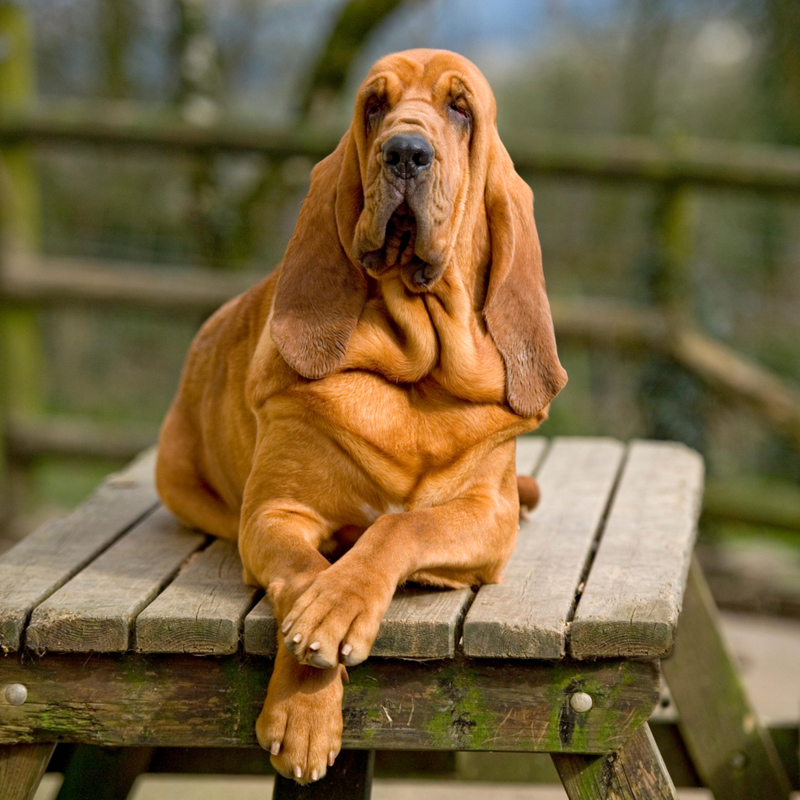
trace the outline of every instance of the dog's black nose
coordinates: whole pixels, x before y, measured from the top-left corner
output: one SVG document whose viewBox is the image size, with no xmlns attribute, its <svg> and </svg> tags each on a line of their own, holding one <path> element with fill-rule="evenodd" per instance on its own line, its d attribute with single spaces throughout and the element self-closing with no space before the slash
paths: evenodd
<svg viewBox="0 0 800 800">
<path fill-rule="evenodd" d="M 383 146 L 382 150 L 384 162 L 388 169 L 398 176 L 404 179 L 413 178 L 430 167 L 434 154 L 434 150 L 424 137 L 416 134 L 398 134 L 387 140 Z"/>
</svg>

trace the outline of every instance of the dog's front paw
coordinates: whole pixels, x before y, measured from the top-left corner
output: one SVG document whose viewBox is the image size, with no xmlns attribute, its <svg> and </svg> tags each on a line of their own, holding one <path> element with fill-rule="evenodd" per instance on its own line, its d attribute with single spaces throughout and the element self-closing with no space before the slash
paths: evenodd
<svg viewBox="0 0 800 800">
<path fill-rule="evenodd" d="M 327 671 L 297 665 L 287 654 L 288 669 L 279 669 L 279 655 L 263 709 L 256 723 L 256 733 L 260 745 L 269 752 L 272 765 L 281 774 L 302 784 L 313 782 L 323 777 L 340 751 L 343 724 L 341 708 L 343 692 L 342 679 L 346 674 L 343 666 Z"/>
<path fill-rule="evenodd" d="M 340 663 L 354 665 L 366 660 L 377 635 L 381 620 L 392 598 L 393 590 L 380 576 L 357 573 L 340 567 L 340 562 L 318 575 L 310 586 L 297 600 L 285 619 L 282 628 L 286 646 L 299 662 L 323 669 L 328 669 Z"/>
</svg>

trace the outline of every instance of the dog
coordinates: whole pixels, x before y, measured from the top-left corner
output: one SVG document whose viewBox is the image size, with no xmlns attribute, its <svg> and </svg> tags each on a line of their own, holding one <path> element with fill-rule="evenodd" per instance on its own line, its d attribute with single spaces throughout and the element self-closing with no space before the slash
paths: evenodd
<svg viewBox="0 0 800 800">
<path fill-rule="evenodd" d="M 358 91 L 351 125 L 334 152 L 313 168 L 309 190 L 281 265 L 270 277 L 221 308 L 202 326 L 187 357 L 179 389 L 162 427 L 155 477 L 163 503 L 186 524 L 238 542 L 246 582 L 266 589 L 280 629 L 278 652 L 256 734 L 278 772 L 303 784 L 322 778 L 341 748 L 341 706 L 346 668 L 366 659 L 397 586 L 406 581 L 441 587 L 467 587 L 498 581 L 515 544 L 521 503 L 535 504 L 536 483 L 515 476 L 515 436 L 538 427 L 567 378 L 558 358 L 529 187 L 517 174 L 496 130 L 496 103 L 487 81 L 471 62 L 452 52 L 420 49 L 390 55 L 377 61 Z"/>
</svg>

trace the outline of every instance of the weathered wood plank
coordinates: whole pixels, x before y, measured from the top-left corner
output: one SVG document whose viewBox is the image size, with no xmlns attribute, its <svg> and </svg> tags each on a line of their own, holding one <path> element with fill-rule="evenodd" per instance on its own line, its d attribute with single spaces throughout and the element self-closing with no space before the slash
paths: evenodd
<svg viewBox="0 0 800 800">
<path fill-rule="evenodd" d="M 657 662 L 615 660 L 584 662 L 469 660 L 458 658 L 424 662 L 372 659 L 349 670 L 350 680 L 344 693 L 345 748 L 373 749 L 490 750 L 606 753 L 619 748 L 647 718 L 657 700 L 660 677 Z M 28 686 L 28 701 L 22 705 L 4 707 L 0 743 L 60 740 L 110 745 L 161 746 L 256 746 L 254 726 L 264 700 L 272 662 L 261 658 L 137 655 L 131 653 L 88 658 L 79 654 L 50 654 L 40 659 L 0 658 L 0 685 L 17 681 Z M 569 699 L 578 688 L 594 697 L 593 709 L 580 716 L 571 710 Z"/>
<path fill-rule="evenodd" d="M 529 519 L 521 523 L 517 546 L 507 567 L 503 584 L 482 586 L 463 623 L 464 652 L 472 657 L 559 658 L 565 654 L 567 629 L 576 594 L 624 454 L 624 446 L 611 439 L 555 439 L 537 475 L 541 493 L 540 503 Z"/>
<path fill-rule="evenodd" d="M 516 470 L 517 474 L 530 476 L 533 475 L 540 462 L 549 442 L 549 440 L 539 436 L 519 436 L 516 441 Z"/>
<path fill-rule="evenodd" d="M 3 800 L 33 800 L 36 791 L 55 747 L 55 743 L 46 742 L 38 744 L 21 744 L 0 746 L 0 784 Z"/>
<path fill-rule="evenodd" d="M 697 772 L 716 797 L 725 798 L 788 800 L 791 788 L 771 738 L 759 723 L 722 634 L 716 608 L 697 562 L 693 561 L 689 572 L 684 604 L 673 655 L 662 662 L 672 696 L 679 713 L 679 727 Z"/>
<path fill-rule="evenodd" d="M 682 445 L 672 443 L 639 441 L 631 444 L 629 454 L 598 550 L 572 623 L 570 637 L 570 654 L 576 658 L 613 657 L 664 657 L 671 651 L 697 526 L 703 487 L 703 462 L 698 454 Z"/>
<path fill-rule="evenodd" d="M 675 788 L 660 755 L 648 726 L 644 723 L 628 742 L 617 752 L 602 756 L 568 755 L 554 755 L 553 760 L 570 800 L 678 800 Z"/>
<path fill-rule="evenodd" d="M 116 539 L 156 506 L 157 500 L 152 478 L 155 456 L 154 450 L 135 462 L 123 471 L 108 478 L 91 497 L 67 517 L 51 522 L 24 539 L 0 558 L 0 647 L 4 652 L 17 651 L 21 646 L 25 624 L 33 609 L 57 590 Z"/>
<path fill-rule="evenodd" d="M 454 655 L 461 622 L 472 597 L 472 590 L 441 590 L 405 586 L 397 591 L 382 621 L 379 633 L 371 652 L 371 657 L 442 658 Z M 245 618 L 244 650 L 252 654 L 274 656 L 276 649 L 277 627 L 269 600 L 265 596 Z"/>
<path fill-rule="evenodd" d="M 165 590 L 137 616 L 135 625 L 134 648 L 139 652 L 162 653 L 230 654 L 238 650 L 243 621 L 260 590 L 243 583 L 241 562 L 235 542 L 218 540 L 193 558 Z M 173 517 L 173 530 L 180 531 L 183 526 Z"/>
<path fill-rule="evenodd" d="M 159 508 L 33 611 L 26 635 L 26 645 L 35 651 L 117 652 L 129 649 L 133 622 L 138 613 L 151 602 L 189 556 L 206 542 L 206 535 L 183 528 L 175 530 L 174 518 L 165 508 Z"/>
<path fill-rule="evenodd" d="M 277 625 L 269 598 L 265 595 L 245 617 L 244 626 L 244 648 L 245 652 L 255 655 L 274 657 L 277 651 Z"/>
<path fill-rule="evenodd" d="M 472 589 L 452 590 L 442 590 L 414 587 L 406 587 L 397 591 L 382 621 L 371 655 L 383 657 L 438 658 L 454 656 L 456 645 L 456 637 L 460 635 L 460 624 L 473 597 Z"/>
</svg>

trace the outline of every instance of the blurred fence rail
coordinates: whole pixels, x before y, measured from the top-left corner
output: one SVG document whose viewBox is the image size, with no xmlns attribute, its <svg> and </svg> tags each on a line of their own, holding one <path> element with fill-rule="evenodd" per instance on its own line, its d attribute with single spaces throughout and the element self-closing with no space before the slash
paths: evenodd
<svg viewBox="0 0 800 800">
<path fill-rule="evenodd" d="M 617 301 L 552 299 L 554 318 L 559 341 L 585 347 L 614 349 L 632 357 L 664 356 L 698 377 L 709 389 L 755 413 L 800 449 L 800 392 L 787 381 L 728 346 L 707 336 L 693 317 L 685 296 L 686 231 L 691 224 L 686 202 L 687 192 L 700 188 L 779 194 L 800 199 L 800 151 L 785 148 L 679 139 L 667 142 L 621 137 L 593 138 L 536 134 L 523 141 L 506 141 L 519 173 L 592 181 L 639 183 L 658 187 L 662 198 L 656 220 L 661 248 L 659 284 L 662 294 L 649 306 L 631 306 Z M 25 234 L 24 199 L 33 178 L 11 160 L 0 158 L 0 217 L 4 245 L 0 255 L 0 301 L 4 319 L 2 333 L 10 372 L 19 365 L 20 374 L 7 374 L 3 416 L 5 459 L 17 470 L 44 454 L 127 459 L 154 437 L 155 431 L 140 427 L 109 429 L 90 420 L 61 420 L 39 413 L 37 366 L 43 360 L 35 334 L 34 309 L 43 307 L 113 305 L 204 316 L 262 276 L 167 268 L 40 256 Z M 230 125 L 197 127 L 154 112 L 126 105 L 42 109 L 29 114 L 0 104 L 0 155 L 18 158 L 31 148 L 146 148 L 181 154 L 211 155 L 255 152 L 277 162 L 298 156 L 317 161 L 336 147 L 336 138 L 305 130 L 291 131 L 244 129 Z M 741 519 L 800 531 L 800 512 L 765 498 L 743 510 L 740 500 L 720 488 L 706 510 L 717 519 Z M 12 385 L 16 380 L 25 385 L 18 392 Z"/>
<path fill-rule="evenodd" d="M 524 140 L 504 137 L 519 172 L 607 181 L 670 185 L 675 184 L 784 193 L 800 193 L 800 152 L 793 148 L 714 141 L 700 141 L 678 137 L 666 140 L 617 136 L 581 136 L 535 132 Z M 92 105 L 0 116 L 0 147 L 27 144 L 35 145 L 142 148 L 200 154 L 233 153 L 253 153 L 279 159 L 301 155 L 317 161 L 335 149 L 339 137 L 308 130 L 257 129 L 228 124 L 200 127 L 163 114 L 117 103 L 105 109 Z"/>
</svg>

